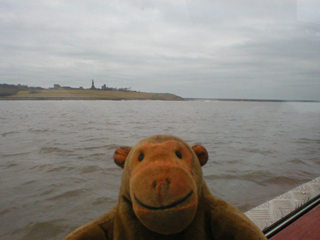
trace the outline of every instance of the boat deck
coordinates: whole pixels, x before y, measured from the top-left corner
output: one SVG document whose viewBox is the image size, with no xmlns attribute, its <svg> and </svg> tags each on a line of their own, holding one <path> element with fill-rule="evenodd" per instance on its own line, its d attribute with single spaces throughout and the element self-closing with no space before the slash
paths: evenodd
<svg viewBox="0 0 320 240">
<path fill-rule="evenodd" d="M 252 209 L 245 214 L 261 229 L 268 239 L 275 240 L 292 240 L 297 239 L 302 240 L 307 240 L 320 239 L 320 177 L 313 180 L 291 190 L 275 198 Z"/>
<path fill-rule="evenodd" d="M 274 240 L 303 240 L 301 239 L 310 240 L 319 240 L 320 238 L 320 205 L 319 205 L 314 208 L 292 223 L 274 236 L 269 239 Z"/>
</svg>

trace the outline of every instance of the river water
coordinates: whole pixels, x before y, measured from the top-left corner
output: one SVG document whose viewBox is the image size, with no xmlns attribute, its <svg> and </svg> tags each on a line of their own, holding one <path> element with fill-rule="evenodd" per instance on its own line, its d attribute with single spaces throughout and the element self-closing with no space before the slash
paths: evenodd
<svg viewBox="0 0 320 240">
<path fill-rule="evenodd" d="M 168 134 L 175 135 L 185 140 L 190 144 L 202 144 L 209 152 L 209 161 L 203 168 L 204 177 L 214 195 L 246 211 L 272 198 L 320 175 L 320 103 L 263 102 L 185 101 L 170 102 L 164 101 L 0 101 L 0 239 L 61 239 L 77 227 L 97 218 L 109 210 L 117 201 L 122 170 L 113 163 L 113 153 L 118 146 L 126 145 L 133 146 L 141 139 L 157 134 Z"/>
</svg>

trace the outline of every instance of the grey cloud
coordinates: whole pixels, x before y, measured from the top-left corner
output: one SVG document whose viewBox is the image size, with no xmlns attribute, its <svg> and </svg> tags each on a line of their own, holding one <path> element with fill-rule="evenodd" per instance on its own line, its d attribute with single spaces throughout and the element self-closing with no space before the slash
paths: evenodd
<svg viewBox="0 0 320 240">
<path fill-rule="evenodd" d="M 315 1 L 280 1 L 260 0 L 255 2 L 243 0 L 239 1 L 114 1 L 35 1 L 1 1 L 0 32 L 1 62 L 0 71 L 2 78 L 1 82 L 48 86 L 58 83 L 65 85 L 89 87 L 93 77 L 99 85 L 106 83 L 111 86 L 120 87 L 129 86 L 140 91 L 171 92 L 186 97 L 202 97 L 255 98 L 261 96 L 265 98 L 277 98 L 318 99 L 313 90 L 319 88 L 319 46 L 320 30 L 317 22 L 320 18 L 313 14 L 310 18 L 313 22 L 306 22 L 297 21 L 315 8 L 320 8 Z M 304 85 L 303 92 L 300 85 Z"/>
</svg>

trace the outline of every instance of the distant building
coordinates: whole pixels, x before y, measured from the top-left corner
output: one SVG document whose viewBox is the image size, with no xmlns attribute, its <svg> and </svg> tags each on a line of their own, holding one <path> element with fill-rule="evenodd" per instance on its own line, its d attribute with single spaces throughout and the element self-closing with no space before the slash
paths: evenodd
<svg viewBox="0 0 320 240">
<path fill-rule="evenodd" d="M 118 91 L 123 91 L 128 92 L 126 91 L 131 91 L 131 87 L 127 88 L 119 88 Z"/>
<path fill-rule="evenodd" d="M 54 84 L 53 90 L 54 89 L 73 89 L 69 86 L 62 86 L 59 84 Z"/>
<path fill-rule="evenodd" d="M 108 91 L 115 91 L 118 89 L 115 88 L 107 87 L 105 83 L 101 88 L 101 90 Z"/>
<path fill-rule="evenodd" d="M 94 85 L 94 80 L 92 78 L 92 84 L 91 89 L 96 89 L 96 87 Z"/>
</svg>

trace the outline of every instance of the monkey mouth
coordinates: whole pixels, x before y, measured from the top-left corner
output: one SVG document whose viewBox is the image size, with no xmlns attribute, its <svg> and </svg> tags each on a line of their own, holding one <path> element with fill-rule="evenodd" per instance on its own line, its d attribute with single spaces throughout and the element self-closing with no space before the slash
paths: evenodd
<svg viewBox="0 0 320 240">
<path fill-rule="evenodd" d="M 185 201 L 193 194 L 193 190 L 191 190 L 185 197 L 174 202 L 170 204 L 164 206 L 156 207 L 150 206 L 141 202 L 136 196 L 134 193 L 134 198 L 138 203 L 138 204 L 147 209 L 152 210 L 163 210 L 172 208 Z"/>
</svg>

